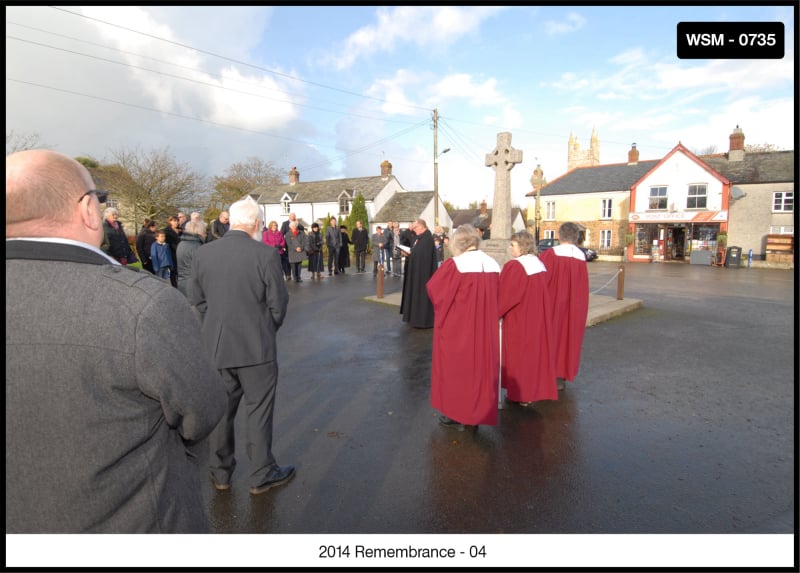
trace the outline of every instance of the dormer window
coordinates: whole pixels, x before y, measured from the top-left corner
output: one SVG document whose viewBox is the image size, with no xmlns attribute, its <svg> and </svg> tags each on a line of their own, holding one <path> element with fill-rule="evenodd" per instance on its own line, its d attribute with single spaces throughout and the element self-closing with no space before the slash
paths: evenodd
<svg viewBox="0 0 800 573">
<path fill-rule="evenodd" d="M 351 193 L 344 191 L 340 194 L 339 199 L 339 216 L 348 216 L 350 212 L 354 193 L 351 189 Z"/>
<path fill-rule="evenodd" d="M 284 197 L 281 201 L 282 213 L 284 215 L 289 215 L 291 211 L 291 204 L 289 199 Z"/>
</svg>

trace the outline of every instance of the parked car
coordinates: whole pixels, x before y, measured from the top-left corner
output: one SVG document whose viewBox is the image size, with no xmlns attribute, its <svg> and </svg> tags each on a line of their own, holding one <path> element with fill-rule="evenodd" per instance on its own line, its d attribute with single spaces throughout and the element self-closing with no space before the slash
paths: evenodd
<svg viewBox="0 0 800 573">
<path fill-rule="evenodd" d="M 598 255 L 596 251 L 590 248 L 582 247 L 578 247 L 583 251 L 586 258 L 587 262 L 593 261 L 593 260 L 597 259 Z"/>
<path fill-rule="evenodd" d="M 546 239 L 542 239 L 538 244 L 538 248 L 540 254 L 549 249 L 560 244 L 559 240 L 554 238 L 548 238 Z M 597 259 L 598 255 L 596 251 L 590 248 L 580 246 L 577 248 L 581 249 L 585 256 L 587 262 L 589 262 Z"/>
<path fill-rule="evenodd" d="M 559 240 L 555 238 L 547 238 L 539 241 L 538 245 L 538 249 L 540 254 L 548 249 L 553 247 L 559 245 Z"/>
</svg>

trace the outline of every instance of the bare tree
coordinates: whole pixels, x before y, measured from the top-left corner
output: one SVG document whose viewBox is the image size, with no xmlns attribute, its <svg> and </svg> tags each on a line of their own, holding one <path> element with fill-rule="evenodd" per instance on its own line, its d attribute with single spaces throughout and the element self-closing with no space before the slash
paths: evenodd
<svg viewBox="0 0 800 573">
<path fill-rule="evenodd" d="M 706 148 L 694 149 L 691 150 L 694 155 L 699 156 L 712 155 L 717 153 L 717 146 L 712 144 L 705 147 Z"/>
<path fill-rule="evenodd" d="M 120 149 L 110 152 L 116 163 L 101 166 L 93 170 L 93 174 L 103 187 L 111 191 L 110 198 L 117 200 L 121 217 L 129 222 L 133 221 L 137 228 L 145 217 L 166 224 L 166 219 L 179 209 L 191 207 L 200 203 L 198 199 L 208 193 L 208 184 L 205 176 L 196 172 L 187 164 L 179 164 L 169 152 L 167 148 L 146 152 L 139 150 Z"/>
<path fill-rule="evenodd" d="M 32 133 L 15 133 L 13 129 L 6 134 L 6 156 L 16 152 L 32 149 L 48 149 L 51 147 L 41 142 L 40 134 L 34 132 Z"/>
<path fill-rule="evenodd" d="M 774 144 L 768 143 L 762 143 L 760 144 L 745 144 L 744 149 L 745 153 L 768 152 L 781 151 L 781 148 Z"/>
<path fill-rule="evenodd" d="M 251 193 L 259 188 L 279 184 L 282 180 L 281 173 L 277 170 L 272 162 L 265 161 L 257 157 L 250 157 L 245 161 L 231 165 L 226 171 L 224 176 L 214 176 L 214 190 L 210 198 L 207 215 L 213 217 L 236 201 L 240 199 L 246 194 Z"/>
</svg>

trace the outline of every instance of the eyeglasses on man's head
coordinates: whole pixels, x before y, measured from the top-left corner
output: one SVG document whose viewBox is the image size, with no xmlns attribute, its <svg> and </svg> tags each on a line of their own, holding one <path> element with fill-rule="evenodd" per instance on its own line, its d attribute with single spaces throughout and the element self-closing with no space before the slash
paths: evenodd
<svg viewBox="0 0 800 573">
<path fill-rule="evenodd" d="M 77 202 L 80 203 L 84 197 L 88 195 L 95 194 L 98 199 L 99 203 L 106 203 L 109 193 L 108 191 L 96 189 L 86 191 L 83 195 L 82 194 L 79 198 Z"/>
</svg>

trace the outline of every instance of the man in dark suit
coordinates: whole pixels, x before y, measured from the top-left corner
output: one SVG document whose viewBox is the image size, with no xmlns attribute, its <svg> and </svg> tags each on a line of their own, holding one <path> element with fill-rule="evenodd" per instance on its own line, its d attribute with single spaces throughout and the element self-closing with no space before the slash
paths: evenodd
<svg viewBox="0 0 800 573">
<path fill-rule="evenodd" d="M 247 454 L 250 461 L 249 492 L 256 495 L 288 482 L 295 474 L 293 465 L 279 466 L 272 453 L 273 416 L 278 374 L 276 335 L 284 320 L 288 304 L 288 295 L 277 250 L 261 242 L 262 216 L 257 202 L 248 196 L 229 207 L 230 230 L 221 238 L 198 248 L 194 254 L 190 301 L 197 309 L 202 319 L 202 333 L 212 360 L 223 378 L 228 396 L 226 413 L 211 436 L 210 463 L 211 477 L 217 490 L 228 490 L 236 463 L 234 456 L 234 421 L 242 396 L 247 410 Z"/>
<path fill-rule="evenodd" d="M 72 158 L 49 150 L 28 150 L 6 156 L 6 533 L 204 533 L 209 531 L 195 457 L 187 455 L 187 447 L 206 446 L 204 441 L 223 415 L 225 395 L 221 379 L 207 356 L 194 313 L 183 295 L 153 274 L 123 267 L 99 248 L 103 239 L 102 206 L 107 193 L 96 190 L 89 171 Z"/>
<path fill-rule="evenodd" d="M 435 247 L 432 235 L 423 219 L 417 219 L 410 228 L 415 234 L 415 239 L 407 258 L 406 271 L 404 277 L 400 311 L 403 321 L 416 328 L 432 328 L 434 324 L 434 309 L 426 289 L 426 284 L 437 268 Z"/>
</svg>

